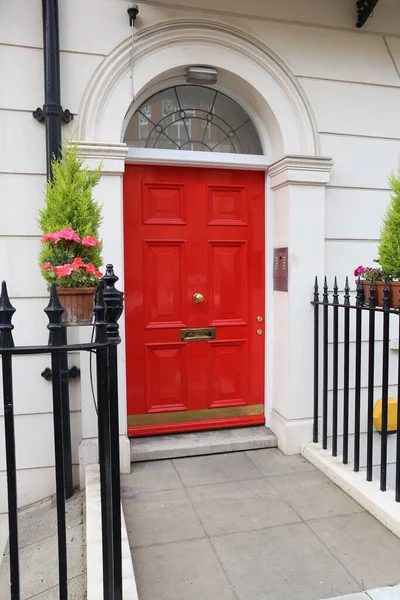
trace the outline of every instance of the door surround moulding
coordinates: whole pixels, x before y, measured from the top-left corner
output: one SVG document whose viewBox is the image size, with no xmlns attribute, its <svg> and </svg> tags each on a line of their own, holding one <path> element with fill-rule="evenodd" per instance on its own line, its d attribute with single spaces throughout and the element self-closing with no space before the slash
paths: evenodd
<svg viewBox="0 0 400 600">
<path fill-rule="evenodd" d="M 303 88 L 289 68 L 279 56 L 259 40 L 234 27 L 210 21 L 183 19 L 155 25 L 138 31 L 135 38 L 135 83 L 136 97 L 152 87 L 160 78 L 165 79 L 166 73 L 180 68 L 184 69 L 187 64 L 198 62 L 200 56 L 225 73 L 230 73 L 248 84 L 258 98 L 258 102 L 264 104 L 268 120 L 275 157 L 289 153 L 314 156 L 320 153 L 318 128 L 312 108 Z M 83 96 L 79 111 L 78 134 L 79 140 L 112 140 L 118 143 L 121 139 L 123 121 L 132 101 L 130 81 L 131 75 L 131 37 L 125 40 L 106 57 L 94 74 Z"/>
</svg>

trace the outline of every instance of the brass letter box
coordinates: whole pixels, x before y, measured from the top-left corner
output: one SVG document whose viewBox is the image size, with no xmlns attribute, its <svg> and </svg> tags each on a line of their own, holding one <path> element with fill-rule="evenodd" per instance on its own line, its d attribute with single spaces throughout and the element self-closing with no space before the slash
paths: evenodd
<svg viewBox="0 0 400 600">
<path fill-rule="evenodd" d="M 180 331 L 180 337 L 181 341 L 200 341 L 215 340 L 215 327 L 210 327 L 208 328 L 204 328 L 182 329 Z"/>
</svg>

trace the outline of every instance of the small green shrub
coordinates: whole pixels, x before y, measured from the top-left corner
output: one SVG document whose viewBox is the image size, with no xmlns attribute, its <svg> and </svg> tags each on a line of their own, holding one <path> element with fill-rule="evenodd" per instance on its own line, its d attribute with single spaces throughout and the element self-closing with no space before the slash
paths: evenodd
<svg viewBox="0 0 400 600">
<path fill-rule="evenodd" d="M 59 287 L 82 287 L 96 284 L 101 274 L 98 270 L 102 263 L 102 244 L 99 238 L 99 230 L 102 219 L 101 213 L 102 207 L 93 199 L 93 189 L 100 180 L 102 173 L 101 164 L 92 173 L 84 166 L 76 145 L 64 145 L 63 150 L 63 159 L 53 159 L 52 166 L 53 177 L 47 182 L 45 201 L 45 207 L 39 211 L 38 223 L 43 235 L 41 240 L 42 244 L 39 256 L 39 263 L 43 276 L 49 284 L 55 281 Z"/>
<path fill-rule="evenodd" d="M 389 184 L 392 191 L 390 204 L 386 211 L 381 230 L 381 236 L 378 248 L 378 260 L 384 272 L 392 279 L 400 279 L 400 159 L 397 174 L 392 174 L 389 180 Z"/>
</svg>

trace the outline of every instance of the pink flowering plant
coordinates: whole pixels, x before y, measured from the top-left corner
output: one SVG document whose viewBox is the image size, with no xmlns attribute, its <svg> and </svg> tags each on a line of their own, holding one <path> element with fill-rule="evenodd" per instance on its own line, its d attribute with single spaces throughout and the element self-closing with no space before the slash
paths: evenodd
<svg viewBox="0 0 400 600">
<path fill-rule="evenodd" d="M 100 260 L 98 251 L 100 244 L 99 240 L 92 236 L 85 236 L 81 240 L 76 231 L 71 228 L 66 228 L 59 231 L 44 234 L 41 239 L 43 246 L 41 254 L 41 270 L 44 277 L 49 284 L 54 281 L 58 287 L 92 287 L 97 285 L 99 279 L 103 274 L 98 268 Z"/>
<path fill-rule="evenodd" d="M 357 279 L 359 277 L 364 280 L 369 281 L 382 281 L 385 279 L 385 275 L 381 267 L 373 268 L 375 267 L 370 267 L 358 266 L 354 271 L 354 275 Z"/>
<path fill-rule="evenodd" d="M 101 177 L 101 166 L 92 173 L 84 168 L 76 146 L 70 145 L 63 148 L 63 159 L 54 159 L 52 164 L 53 168 L 53 177 L 47 182 L 45 206 L 39 213 L 38 223 L 42 232 L 39 263 L 42 274 L 49 285 L 55 282 L 58 287 L 96 287 L 102 274 L 99 269 L 103 262 L 101 254 L 102 244 L 98 236 L 101 219 L 101 207 L 92 197 L 92 190 Z"/>
</svg>

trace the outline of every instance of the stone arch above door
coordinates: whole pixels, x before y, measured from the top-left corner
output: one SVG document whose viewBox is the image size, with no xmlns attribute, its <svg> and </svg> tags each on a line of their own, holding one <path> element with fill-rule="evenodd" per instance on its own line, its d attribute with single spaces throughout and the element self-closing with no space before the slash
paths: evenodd
<svg viewBox="0 0 400 600">
<path fill-rule="evenodd" d="M 242 88 L 247 101 L 242 102 L 255 122 L 259 122 L 267 133 L 271 144 L 272 162 L 286 155 L 319 156 L 319 137 L 312 108 L 302 87 L 285 63 L 271 50 L 257 40 L 232 27 L 211 22 L 202 22 L 200 27 L 198 21 L 180 20 L 144 29 L 136 34 L 133 85 L 136 98 L 144 94 L 156 84 L 190 65 L 201 63 L 211 65 L 232 78 L 237 92 L 235 100 L 241 100 L 237 96 Z M 129 38 L 123 42 L 104 60 L 95 73 L 83 97 L 79 111 L 78 138 L 82 141 L 121 143 L 122 127 L 127 110 L 133 101 L 131 71 L 132 42 Z"/>
</svg>

